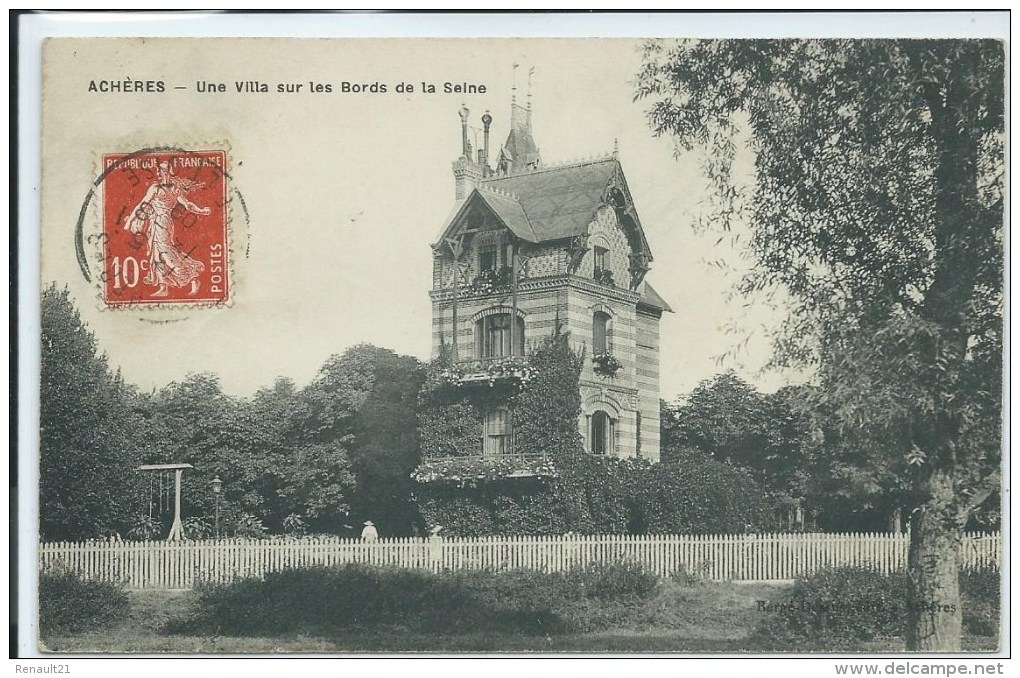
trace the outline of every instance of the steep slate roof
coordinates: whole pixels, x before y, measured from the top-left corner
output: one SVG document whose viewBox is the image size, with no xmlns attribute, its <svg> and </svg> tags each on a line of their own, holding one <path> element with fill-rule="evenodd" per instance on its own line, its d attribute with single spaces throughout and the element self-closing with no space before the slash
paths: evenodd
<svg viewBox="0 0 1020 678">
<path fill-rule="evenodd" d="M 666 312 L 673 312 L 672 308 L 668 304 L 646 280 L 643 284 L 643 289 L 640 303 Z"/>
<path fill-rule="evenodd" d="M 497 191 L 483 185 L 474 192 L 489 208 L 499 220 L 517 236 L 529 242 L 536 243 L 540 241 L 519 199 L 515 196 Z"/>
<path fill-rule="evenodd" d="M 482 179 L 446 222 L 436 245 L 463 223 L 462 217 L 481 203 L 516 236 L 528 242 L 537 243 L 568 239 L 586 234 L 597 209 L 603 204 L 605 191 L 612 184 L 621 190 L 628 205 L 626 212 L 629 224 L 628 237 L 634 248 L 650 256 L 650 252 L 619 163 L 614 155 L 604 158 L 557 166 L 545 167 Z"/>
<path fill-rule="evenodd" d="M 484 179 L 453 212 L 447 220 L 437 245 L 455 229 L 462 216 L 479 204 L 483 205 L 518 238 L 533 243 L 567 239 L 586 234 L 590 223 L 603 198 L 606 189 L 616 178 L 630 204 L 631 198 L 617 158 L 610 157 L 566 165 L 540 168 L 507 175 L 494 176 Z M 670 305 L 644 280 L 641 290 L 640 304 L 671 313 Z M 648 253 L 648 247 L 635 211 L 630 210 L 643 249 Z"/>
<path fill-rule="evenodd" d="M 506 160 L 518 167 L 524 167 L 529 164 L 537 162 L 539 158 L 539 151 L 528 129 L 512 129 L 501 151 Z"/>
<path fill-rule="evenodd" d="M 618 163 L 613 157 L 600 160 L 565 166 L 539 169 L 533 171 L 489 178 L 481 182 L 481 188 L 495 188 L 515 195 L 537 239 L 532 242 L 538 242 L 568 238 L 586 233 L 588 225 L 601 201 L 603 193 L 615 173 Z M 523 237 L 508 222 L 507 224 L 518 236 Z"/>
</svg>

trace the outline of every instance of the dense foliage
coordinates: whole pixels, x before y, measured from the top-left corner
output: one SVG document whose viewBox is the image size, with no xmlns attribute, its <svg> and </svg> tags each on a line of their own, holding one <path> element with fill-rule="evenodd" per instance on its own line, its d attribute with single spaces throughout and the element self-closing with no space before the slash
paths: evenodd
<svg viewBox="0 0 1020 678">
<path fill-rule="evenodd" d="M 100 630 L 105 626 L 121 621 L 127 616 L 129 608 L 129 597 L 123 588 L 113 583 L 83 579 L 78 574 L 66 572 L 44 573 L 39 578 L 39 623 L 42 636 Z"/>
<path fill-rule="evenodd" d="M 726 231 L 748 224 L 753 268 L 739 288 L 749 294 L 781 290 L 789 300 L 789 322 L 776 344 L 776 364 L 810 368 L 819 386 L 806 392 L 837 434 L 830 461 L 856 487 L 891 497 L 911 515 L 911 588 L 917 604 L 958 603 L 958 539 L 969 518 L 1000 485 L 1003 307 L 1004 47 L 994 40 L 719 40 L 648 43 L 636 95 L 651 101 L 649 119 L 655 134 L 669 134 L 680 151 L 704 150 L 706 175 L 714 189 L 710 222 Z M 961 619 L 958 613 L 928 617 L 912 612 L 907 643 L 912 650 L 958 651 Z M 742 140 L 752 155 L 753 177 L 734 170 Z"/>
<path fill-rule="evenodd" d="M 725 462 L 744 469 L 781 504 L 802 505 L 809 491 L 809 471 L 824 473 L 824 469 L 811 469 L 814 447 L 811 438 L 811 423 L 797 408 L 793 402 L 799 389 L 787 387 L 766 395 L 730 371 L 702 381 L 678 406 L 662 408 L 662 455 L 664 460 L 671 460 L 691 449 L 702 451 L 716 461 Z M 810 508 L 823 508 L 826 502 L 822 501 Z"/>
<path fill-rule="evenodd" d="M 999 635 L 1001 612 L 1001 582 L 1003 574 L 1000 570 L 988 567 L 963 569 L 960 574 L 960 585 L 962 608 L 962 619 L 964 630 L 974 635 L 995 637 Z"/>
<path fill-rule="evenodd" d="M 519 633 L 544 635 L 597 630 L 627 615 L 637 602 L 651 598 L 658 588 L 658 578 L 635 565 L 622 563 L 581 568 L 555 573 L 518 570 L 498 572 L 469 570 L 439 573 L 353 564 L 332 568 L 322 567 L 287 570 L 268 574 L 264 580 L 252 579 L 202 588 L 193 616 L 176 621 L 172 630 L 182 633 L 211 633 L 233 635 L 327 634 L 338 631 L 377 632 L 382 629 L 397 629 L 414 632 L 455 634 L 472 633 Z"/>
<path fill-rule="evenodd" d="M 186 537 L 199 538 L 220 535 L 259 536 L 270 532 L 351 534 L 363 519 L 372 519 L 386 535 L 410 534 L 418 516 L 410 498 L 410 474 L 419 462 L 415 423 L 416 399 L 422 376 L 417 360 L 364 344 L 328 359 L 315 380 L 302 390 L 285 377 L 247 399 L 225 395 L 215 374 L 195 374 L 151 393 L 138 393 L 112 373 L 66 292 L 51 286 L 42 293 L 42 326 L 40 505 L 41 535 L 48 540 L 72 540 L 119 535 L 134 539 L 161 539 L 168 533 L 172 516 L 172 475 L 137 471 L 141 464 L 188 463 L 195 467 L 183 474 L 182 503 Z M 217 502 L 210 483 L 217 476 L 222 482 L 217 522 Z"/>
<path fill-rule="evenodd" d="M 789 595 L 781 600 L 767 601 L 754 636 L 764 649 L 787 651 L 835 650 L 856 647 L 862 642 L 884 637 L 903 637 L 907 628 L 908 610 L 912 605 L 907 574 L 902 572 L 887 574 L 863 567 L 844 567 L 825 570 L 797 579 Z M 962 612 L 965 630 L 974 635 L 994 637 L 998 635 L 1001 572 L 990 568 L 962 570 L 960 577 Z M 938 615 L 947 613 L 940 609 L 930 613 Z"/>
<path fill-rule="evenodd" d="M 740 533 L 771 528 L 773 503 L 748 471 L 689 451 L 662 465 L 639 459 L 617 459 L 586 454 L 576 425 L 581 407 L 578 383 L 583 356 L 573 351 L 565 334 L 549 338 L 528 356 L 534 375 L 524 386 L 501 390 L 488 387 L 478 390 L 452 388 L 437 376 L 447 368 L 442 360 L 430 366 L 419 400 L 419 417 L 423 454 L 438 457 L 425 460 L 415 475 L 424 481 L 415 492 L 425 524 L 443 526 L 445 533 L 455 535 L 582 533 Z M 504 460 L 460 459 L 477 453 L 481 446 L 481 417 L 486 408 L 506 404 L 513 410 L 516 452 L 545 459 L 524 478 L 509 473 L 527 464 Z"/>
<path fill-rule="evenodd" d="M 138 490 L 130 481 L 137 451 L 150 448 L 152 441 L 146 437 L 140 415 L 133 407 L 135 395 L 109 367 L 105 356 L 99 354 L 95 338 L 83 323 L 67 292 L 52 285 L 43 290 L 41 301 L 41 331 L 42 351 L 40 385 L 40 534 L 48 540 L 71 540 L 97 536 L 122 527 L 128 522 Z"/>
<path fill-rule="evenodd" d="M 908 597 L 908 581 L 904 573 L 886 574 L 866 568 L 845 567 L 821 571 L 796 580 L 788 599 L 767 602 L 755 635 L 764 645 L 781 650 L 835 650 L 882 637 L 901 637 L 905 631 Z"/>
<path fill-rule="evenodd" d="M 629 524 L 630 530 L 655 534 L 737 534 L 773 531 L 777 526 L 775 515 L 776 503 L 745 469 L 714 460 L 697 451 L 687 451 L 675 461 L 648 467 L 634 478 L 631 504 L 642 522 Z"/>
</svg>

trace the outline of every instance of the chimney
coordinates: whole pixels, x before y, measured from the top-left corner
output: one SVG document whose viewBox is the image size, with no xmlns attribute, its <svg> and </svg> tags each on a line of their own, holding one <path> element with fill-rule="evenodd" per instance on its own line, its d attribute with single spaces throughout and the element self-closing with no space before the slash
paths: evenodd
<svg viewBox="0 0 1020 678">
<path fill-rule="evenodd" d="M 471 144 L 468 139 L 468 128 L 467 124 L 469 109 L 462 105 L 459 114 L 461 120 L 462 134 L 462 152 L 460 157 L 453 162 L 453 172 L 455 180 L 455 200 L 460 201 L 466 199 L 474 188 L 483 177 L 483 166 L 473 158 Z"/>
<path fill-rule="evenodd" d="M 482 152 L 483 158 L 482 162 L 483 168 L 483 172 L 488 175 L 489 171 L 489 138 L 490 126 L 492 122 L 492 117 L 487 109 L 482 118 L 484 133 L 484 143 Z"/>
<path fill-rule="evenodd" d="M 469 113 L 469 109 L 462 104 L 462 108 L 458 111 L 461 119 L 462 133 L 462 156 L 469 160 L 471 159 L 468 141 L 467 124 Z"/>
</svg>

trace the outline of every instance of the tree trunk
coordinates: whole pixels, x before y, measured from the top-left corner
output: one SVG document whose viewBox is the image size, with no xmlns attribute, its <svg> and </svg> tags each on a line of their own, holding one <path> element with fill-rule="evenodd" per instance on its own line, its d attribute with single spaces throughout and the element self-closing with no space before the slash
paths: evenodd
<svg viewBox="0 0 1020 678">
<path fill-rule="evenodd" d="M 935 470 L 926 480 L 929 499 L 912 514 L 908 561 L 910 592 L 906 636 L 907 650 L 922 652 L 957 652 L 961 650 L 962 610 L 959 593 L 959 561 L 963 528 L 951 508 L 954 498 L 952 476 L 944 470 Z"/>
</svg>

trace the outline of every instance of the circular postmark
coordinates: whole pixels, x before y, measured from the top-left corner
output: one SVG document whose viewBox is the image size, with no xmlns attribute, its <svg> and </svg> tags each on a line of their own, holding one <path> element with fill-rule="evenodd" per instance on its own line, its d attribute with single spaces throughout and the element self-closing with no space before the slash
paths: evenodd
<svg viewBox="0 0 1020 678">
<path fill-rule="evenodd" d="M 224 147 L 190 150 L 171 146 L 148 147 L 129 152 L 102 154 L 100 170 L 82 204 L 74 232 L 76 258 L 85 280 L 93 281 L 93 267 L 98 269 L 96 280 L 102 305 L 108 308 L 201 306 L 223 307 L 231 303 L 233 287 L 233 252 L 231 246 L 231 201 L 237 199 L 245 225 L 249 219 L 244 201 L 228 171 L 228 149 Z M 95 228 L 88 215 L 98 213 Z"/>
</svg>

